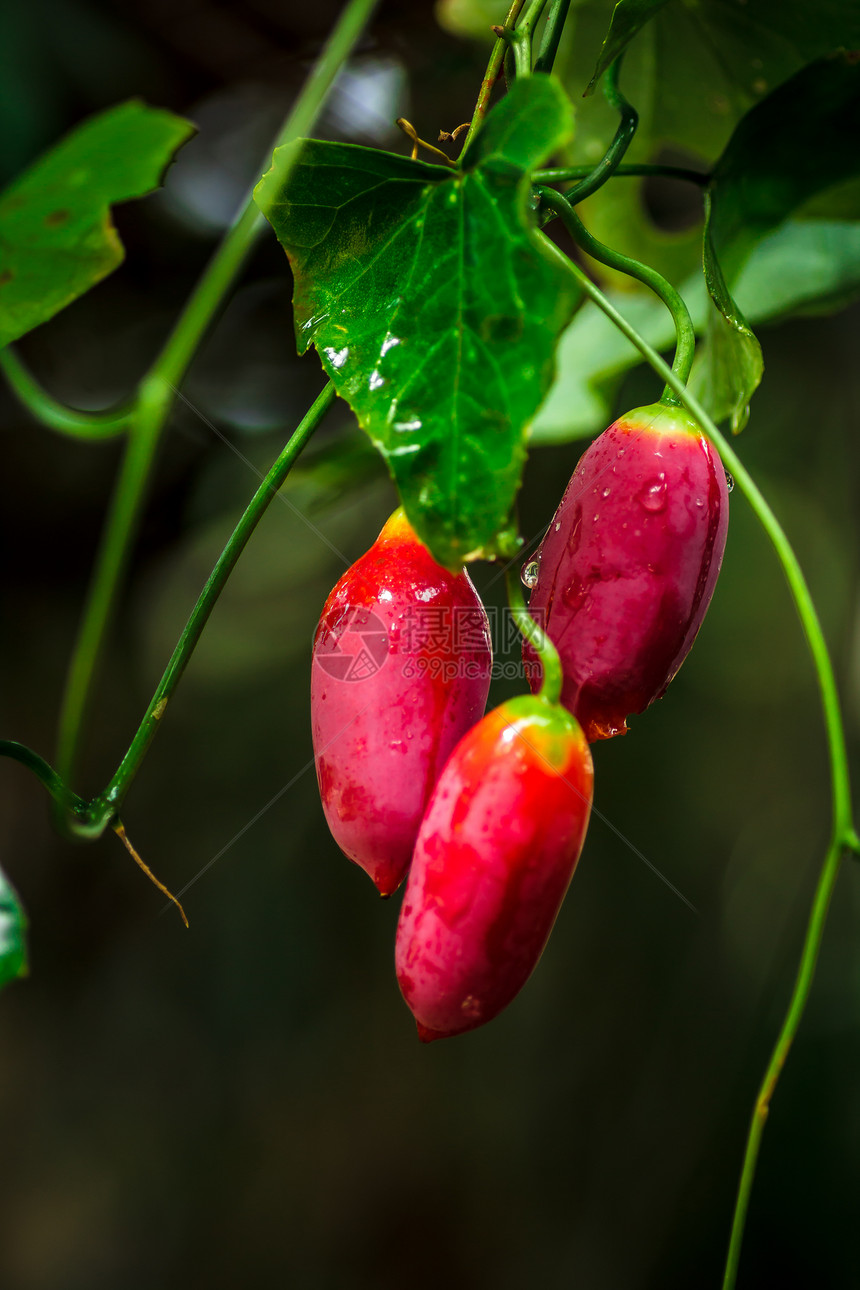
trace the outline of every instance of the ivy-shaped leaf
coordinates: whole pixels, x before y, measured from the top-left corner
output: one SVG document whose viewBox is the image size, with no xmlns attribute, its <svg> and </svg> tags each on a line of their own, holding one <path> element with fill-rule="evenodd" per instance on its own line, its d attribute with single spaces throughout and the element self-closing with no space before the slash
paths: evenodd
<svg viewBox="0 0 860 1290">
<path fill-rule="evenodd" d="M 351 145 L 308 141 L 285 185 L 277 178 L 278 159 L 255 193 L 293 267 L 295 322 L 300 353 L 313 343 L 335 385 L 386 460 L 413 526 L 440 562 L 452 568 L 477 554 L 491 555 L 505 548 L 505 528 L 520 480 L 528 425 L 552 381 L 555 342 L 582 297 L 570 274 L 539 243 L 529 205 L 528 172 L 552 154 L 572 133 L 572 110 L 558 82 L 540 74 L 519 80 L 491 113 L 472 144 L 464 169 L 449 169 Z"/>
<path fill-rule="evenodd" d="M 0 868 L 0 988 L 26 974 L 27 970 L 25 939 L 26 919 L 16 895 Z"/>
<path fill-rule="evenodd" d="M 88 120 L 37 161 L 0 194 L 0 348 L 42 324 L 113 271 L 125 256 L 110 214 L 111 205 L 149 193 L 160 184 L 163 173 L 179 146 L 195 131 L 191 122 L 133 99 Z"/>
<path fill-rule="evenodd" d="M 606 36 L 594 71 L 585 93 L 591 94 L 602 75 L 614 60 L 624 52 L 630 42 L 653 16 L 669 0 L 618 0 L 612 12 L 609 30 Z"/>
<path fill-rule="evenodd" d="M 811 63 L 748 113 L 740 122 L 712 174 L 705 226 L 704 261 L 706 283 L 716 309 L 709 325 L 707 342 L 700 356 L 694 376 L 694 388 L 702 394 L 712 415 L 719 419 L 729 416 L 735 433 L 744 427 L 751 397 L 761 380 L 763 365 L 760 347 L 727 287 L 727 275 L 735 276 L 757 242 L 816 194 L 860 175 L 860 65 L 852 58 L 841 54 Z"/>
</svg>

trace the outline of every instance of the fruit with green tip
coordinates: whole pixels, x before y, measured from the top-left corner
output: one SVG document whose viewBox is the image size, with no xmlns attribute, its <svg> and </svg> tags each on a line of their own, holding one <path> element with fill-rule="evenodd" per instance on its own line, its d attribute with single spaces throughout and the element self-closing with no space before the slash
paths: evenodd
<svg viewBox="0 0 860 1290">
<path fill-rule="evenodd" d="M 528 605 L 558 650 L 564 670 L 562 702 L 580 721 L 589 741 L 625 733 L 627 715 L 641 713 L 664 693 L 690 649 L 709 606 L 723 558 L 728 522 L 728 493 L 725 472 L 717 452 L 691 418 L 679 408 L 659 403 L 626 413 L 598 437 L 582 456 L 540 547 L 538 574 Z M 539 688 L 542 670 L 530 646 L 524 652 L 531 689 Z"/>
<path fill-rule="evenodd" d="M 591 753 L 580 726 L 563 707 L 524 695 L 496 708 L 463 737 L 452 754 L 433 793 L 419 833 L 403 901 L 396 938 L 396 970 L 401 991 L 416 1020 L 420 1039 L 428 1041 L 469 1031 L 489 1021 L 511 1002 L 535 968 L 551 931 L 581 851 L 594 795 Z"/>
</svg>

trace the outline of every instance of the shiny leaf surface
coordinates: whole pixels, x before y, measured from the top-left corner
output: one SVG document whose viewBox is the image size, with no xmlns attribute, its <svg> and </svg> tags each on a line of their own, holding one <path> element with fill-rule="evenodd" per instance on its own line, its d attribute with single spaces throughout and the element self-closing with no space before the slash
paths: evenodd
<svg viewBox="0 0 860 1290">
<path fill-rule="evenodd" d="M 412 525 L 440 562 L 452 568 L 472 556 L 505 549 L 505 528 L 523 470 L 525 430 L 552 381 L 554 345 L 580 298 L 571 278 L 538 242 L 529 208 L 528 172 L 565 142 L 573 129 L 571 107 L 555 79 L 536 75 L 518 82 L 493 110 L 474 141 L 462 172 L 349 145 L 308 141 L 285 187 L 274 190 L 273 169 L 256 191 L 293 266 L 295 322 L 300 352 L 314 343 L 330 376 L 387 462 Z"/>
<path fill-rule="evenodd" d="M 111 219 L 110 206 L 145 194 L 156 188 L 176 150 L 195 131 L 190 122 L 132 99 L 84 122 L 0 194 L 0 347 L 42 324 L 114 270 L 124 259 L 124 251 Z"/>
</svg>

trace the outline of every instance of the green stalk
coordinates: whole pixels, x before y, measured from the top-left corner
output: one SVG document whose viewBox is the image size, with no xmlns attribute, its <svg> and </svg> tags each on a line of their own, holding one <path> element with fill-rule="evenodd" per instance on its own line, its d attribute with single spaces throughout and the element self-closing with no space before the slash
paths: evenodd
<svg viewBox="0 0 860 1290">
<path fill-rule="evenodd" d="M 489 110 L 491 96 L 496 83 L 501 74 L 508 46 L 505 37 L 498 36 L 493 47 L 470 124 L 457 163 L 462 164 L 468 148 Z M 513 0 L 506 18 L 503 30 L 508 33 L 512 30 L 526 0 Z"/>
<path fill-rule="evenodd" d="M 653 268 L 608 247 L 590 234 L 566 198 L 552 188 L 538 188 L 542 203 L 557 213 L 577 243 L 594 259 L 641 282 L 655 292 L 672 314 L 676 332 L 676 349 L 671 371 L 683 389 L 686 385 L 695 355 L 695 330 L 687 306 L 679 292 Z M 662 402 L 678 405 L 679 401 L 674 383 L 667 383 L 662 396 Z"/>
<path fill-rule="evenodd" d="M 689 181 L 703 188 L 708 184 L 710 177 L 707 173 L 683 167 L 646 163 L 622 163 L 615 166 L 611 172 L 612 177 L 662 177 Z M 535 184 L 552 184 L 586 178 L 594 173 L 595 168 L 590 166 L 574 166 L 543 169 L 533 172 L 532 179 Z"/>
<path fill-rule="evenodd" d="M 87 440 L 99 440 L 115 437 L 127 428 L 133 408 L 133 403 L 103 412 L 88 412 L 71 409 L 54 398 L 42 388 L 10 347 L 0 349 L 0 368 L 5 373 L 10 389 L 38 421 L 49 428 Z"/>
<path fill-rule="evenodd" d="M 17 761 L 34 774 L 48 791 L 54 801 L 65 811 L 71 812 L 80 819 L 85 819 L 88 808 L 88 803 L 68 789 L 56 771 L 40 756 L 27 746 L 11 740 L 0 740 L 0 755 Z"/>
<path fill-rule="evenodd" d="M 519 631 L 532 647 L 538 656 L 541 665 L 543 676 L 539 697 L 548 703 L 556 705 L 560 702 L 563 679 L 563 670 L 557 650 L 549 637 L 529 613 L 524 601 L 518 572 L 510 564 L 506 570 L 506 582 L 509 605 Z"/>
<path fill-rule="evenodd" d="M 638 114 L 619 89 L 618 80 L 623 57 L 623 53 L 610 66 L 604 79 L 604 92 L 609 104 L 621 113 L 621 119 L 615 135 L 604 156 L 588 175 L 566 193 L 566 198 L 572 207 L 598 190 L 618 168 L 632 141 L 638 125 Z"/>
<path fill-rule="evenodd" d="M 127 751 L 107 787 L 88 807 L 85 823 L 71 822 L 71 830 L 77 836 L 89 837 L 98 836 L 116 815 L 156 733 L 167 706 L 182 676 L 222 590 L 255 528 L 283 484 L 293 466 L 335 398 L 334 386 L 328 382 L 259 486 L 221 553 L 186 623 L 155 692 Z"/>
<path fill-rule="evenodd" d="M 561 36 L 570 6 L 570 0 L 552 0 L 544 28 L 540 49 L 534 65 L 534 71 L 548 74 L 552 72 Z"/>
<path fill-rule="evenodd" d="M 129 441 L 99 548 L 83 618 L 72 659 L 60 718 L 58 740 L 58 766 L 61 777 L 68 782 L 73 772 L 78 741 L 111 612 L 137 530 L 144 496 L 164 426 L 174 398 L 172 387 L 179 385 L 198 345 L 244 265 L 266 222 L 249 195 L 246 205 L 218 249 L 179 318 L 165 346 L 141 384 L 137 405 L 130 419 Z M 350 0 L 308 79 L 295 106 L 274 143 L 275 148 L 307 134 L 325 102 L 340 69 L 353 48 L 378 0 Z M 283 162 L 286 175 L 295 157 Z"/>
<path fill-rule="evenodd" d="M 799 562 L 778 520 L 728 440 L 721 434 L 702 406 L 650 345 L 632 328 L 587 276 L 546 238 L 548 249 L 566 264 L 589 296 L 632 342 L 701 426 L 718 450 L 773 545 L 787 581 L 813 661 L 821 699 L 830 763 L 832 814 L 831 837 L 821 869 L 806 930 L 798 969 L 787 1010 L 758 1093 L 748 1134 L 735 1207 L 722 1290 L 734 1290 L 746 1217 L 764 1127 L 778 1079 L 801 1021 L 813 981 L 829 906 L 844 853 L 860 850 L 860 843 L 852 818 L 850 782 L 846 744 L 834 671 L 819 619 Z"/>
</svg>

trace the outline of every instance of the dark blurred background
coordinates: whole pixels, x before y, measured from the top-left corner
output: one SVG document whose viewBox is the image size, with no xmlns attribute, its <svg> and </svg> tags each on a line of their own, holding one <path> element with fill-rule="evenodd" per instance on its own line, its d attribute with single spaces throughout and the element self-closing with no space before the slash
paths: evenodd
<svg viewBox="0 0 860 1290">
<path fill-rule="evenodd" d="M 605 1290 L 718 1286 L 749 1112 L 793 979 L 805 919 L 828 833 L 828 772 L 815 680 L 775 557 L 736 490 L 724 571 L 700 640 L 667 696 L 622 739 L 596 747 L 596 815 L 573 886 L 539 970 L 517 1001 L 484 1031 L 423 1048 L 396 988 L 391 958 L 398 899 L 384 905 L 326 835 L 312 769 L 307 691 L 312 627 L 342 566 L 369 546 L 394 502 L 391 485 L 339 405 L 286 490 L 297 510 L 274 503 L 230 582 L 125 808 L 127 831 L 162 880 L 185 893 L 189 932 L 110 837 L 84 848 L 54 838 L 41 788 L 10 762 L 0 777 L 0 857 L 31 916 L 31 977 L 0 996 L 0 1285 L 11 1290 L 197 1290 L 281 1284 L 317 1290 L 542 1286 Z M 336 3 L 33 0 L 0 6 L 0 180 L 5 181 L 83 116 L 134 94 L 192 117 L 201 128 L 170 172 L 165 192 L 116 213 L 129 258 L 117 273 L 21 344 L 21 352 L 51 391 L 80 406 L 102 407 L 125 394 L 148 365 L 247 186 L 265 165 L 267 145 L 336 16 Z M 96 698 L 78 790 L 92 793 L 107 780 L 130 739 L 182 624 L 230 528 L 322 380 L 315 357 L 295 358 L 285 257 L 267 236 L 189 375 L 175 411 Z M 773 1104 L 751 1207 L 740 1286 L 860 1287 L 855 1201 L 860 1191 L 859 874 L 849 861 L 838 884 L 810 1008 Z M 856 606 L 860 397 L 857 309 L 831 318 L 798 318 L 761 333 L 768 370 L 740 448 L 797 545 L 833 648 L 854 749 L 860 712 Z M 119 447 L 74 443 L 41 428 L 1 390 L 2 732 L 49 754 L 64 676 Z M 391 3 L 383 6 L 317 133 L 401 149 L 390 121 L 405 112 L 428 137 L 469 117 L 485 53 L 444 33 L 429 3 Z M 540 533 L 583 446 L 575 443 L 533 453 L 520 503 L 524 532 Z M 618 410 L 657 397 L 655 380 L 639 371 L 619 391 Z M 501 603 L 502 581 L 485 565 L 474 575 L 489 604 Z M 697 908 L 694 914 L 642 859 L 643 855 Z M 492 701 L 523 687 L 506 681 Z"/>
</svg>

